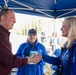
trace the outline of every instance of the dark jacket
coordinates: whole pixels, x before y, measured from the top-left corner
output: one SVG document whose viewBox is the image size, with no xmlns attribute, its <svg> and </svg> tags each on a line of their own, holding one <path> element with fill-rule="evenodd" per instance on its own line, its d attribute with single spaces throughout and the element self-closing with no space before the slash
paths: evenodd
<svg viewBox="0 0 76 75">
<path fill-rule="evenodd" d="M 12 68 L 16 67 L 20 67 L 26 64 L 27 64 L 27 60 L 28 59 L 24 58 L 23 59 L 16 56 L 12 54 L 11 47 L 11 43 L 9 41 L 9 37 L 10 33 L 7 31 L 9 30 L 7 30 L 3 27 L 0 25 L 0 75 L 8 75 L 10 72 Z"/>
</svg>

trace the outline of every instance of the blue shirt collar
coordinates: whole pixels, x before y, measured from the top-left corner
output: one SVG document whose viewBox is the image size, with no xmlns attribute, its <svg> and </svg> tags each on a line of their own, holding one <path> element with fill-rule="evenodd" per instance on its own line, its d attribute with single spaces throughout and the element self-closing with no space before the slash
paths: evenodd
<svg viewBox="0 0 76 75">
<path fill-rule="evenodd" d="M 29 41 L 27 42 L 26 43 L 27 48 L 28 47 L 32 46 Z M 35 46 L 39 45 L 38 44 L 38 41 L 36 41 L 34 45 Z"/>
</svg>

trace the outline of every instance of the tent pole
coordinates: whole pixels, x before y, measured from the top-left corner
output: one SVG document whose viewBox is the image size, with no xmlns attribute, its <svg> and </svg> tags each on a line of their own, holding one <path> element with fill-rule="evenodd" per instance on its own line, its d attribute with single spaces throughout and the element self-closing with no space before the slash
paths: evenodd
<svg viewBox="0 0 76 75">
<path fill-rule="evenodd" d="M 54 52 L 56 48 L 55 44 L 55 41 L 56 37 L 55 36 L 56 30 L 55 25 L 56 23 L 56 19 L 54 19 L 54 41 L 53 46 L 53 50 Z"/>
<path fill-rule="evenodd" d="M 55 27 L 56 23 L 56 10 L 54 10 L 54 43 L 53 50 L 54 52 L 56 48 L 55 43 L 55 37 L 56 39 L 55 35 L 56 31 Z"/>
<path fill-rule="evenodd" d="M 56 10 L 61 12 L 64 11 L 71 11 L 76 10 L 76 8 L 72 8 L 70 9 L 66 9 Z"/>
<path fill-rule="evenodd" d="M 54 17 L 50 15 L 39 10 L 36 9 L 34 10 L 45 15 L 49 17 L 53 17 L 52 18 Z"/>
<path fill-rule="evenodd" d="M 76 11 L 76 9 L 75 9 L 71 11 L 70 11 L 59 16 L 56 18 L 59 18 L 63 16 L 71 13 L 75 11 Z"/>
<path fill-rule="evenodd" d="M 18 0 L 10 0 L 12 1 L 25 7 L 26 7 L 31 10 L 33 10 L 35 9 L 27 5 L 17 1 Z"/>
<path fill-rule="evenodd" d="M 56 0 L 54 0 L 54 3 L 57 4 Z"/>
<path fill-rule="evenodd" d="M 5 5 L 4 6 L 3 8 L 6 9 L 8 8 L 8 1 L 10 0 L 4 0 Z"/>
</svg>

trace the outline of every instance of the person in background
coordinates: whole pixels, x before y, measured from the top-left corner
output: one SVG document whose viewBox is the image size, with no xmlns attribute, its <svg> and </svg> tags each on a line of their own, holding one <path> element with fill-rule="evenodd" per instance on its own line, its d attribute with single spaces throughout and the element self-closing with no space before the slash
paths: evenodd
<svg viewBox="0 0 76 75">
<path fill-rule="evenodd" d="M 58 67 L 58 73 L 55 75 L 76 75 L 76 17 L 67 17 L 69 18 L 65 18 L 65 20 L 63 22 L 61 30 L 62 32 L 62 36 L 66 37 L 67 39 L 67 40 L 62 47 L 61 54 L 60 56 L 56 57 L 45 55 L 43 55 L 43 60 L 48 63 L 55 65 L 59 66 Z"/>
<path fill-rule="evenodd" d="M 58 48 L 60 48 L 60 38 L 58 38 L 57 33 L 53 32 L 50 39 L 50 46 L 51 46 L 53 51 Z"/>
<path fill-rule="evenodd" d="M 45 48 L 42 44 L 38 42 L 37 37 L 37 33 L 35 29 L 30 29 L 28 32 L 28 41 L 24 43 L 21 44 L 16 54 L 16 56 L 23 57 L 21 58 L 25 57 L 30 56 L 30 53 L 31 51 L 36 52 L 39 54 L 46 54 L 47 55 L 46 49 Z M 28 64 L 24 66 L 19 68 L 18 71 L 17 75 L 43 75 L 44 67 L 45 63 L 42 59 L 38 64 Z"/>
<path fill-rule="evenodd" d="M 44 44 L 45 38 L 45 33 L 43 32 L 41 32 L 41 43 Z"/>
<path fill-rule="evenodd" d="M 26 57 L 22 58 L 18 57 L 17 56 L 12 54 L 11 44 L 9 40 L 9 36 L 10 34 L 9 30 L 13 28 L 14 23 L 16 22 L 15 18 L 15 14 L 13 10 L 9 9 L 2 9 L 0 12 L 0 75 L 6 75 L 10 74 L 10 73 L 12 69 L 12 68 L 19 67 L 23 66 L 31 62 L 38 63 L 42 58 L 42 56 L 40 55 L 36 55 L 30 58 L 31 57 Z"/>
</svg>

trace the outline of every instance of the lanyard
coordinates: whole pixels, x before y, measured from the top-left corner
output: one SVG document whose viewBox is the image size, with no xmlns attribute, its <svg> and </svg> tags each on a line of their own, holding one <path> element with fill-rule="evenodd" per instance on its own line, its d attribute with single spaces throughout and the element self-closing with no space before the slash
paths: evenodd
<svg viewBox="0 0 76 75">
<path fill-rule="evenodd" d="M 66 51 L 62 57 L 62 62 L 65 56 L 68 52 L 68 50 L 66 50 Z"/>
<path fill-rule="evenodd" d="M 62 58 L 60 63 L 59 72 L 61 75 L 62 75 L 62 62 L 64 58 L 68 51 L 67 49 L 65 53 L 64 54 L 64 56 L 62 53 Z"/>
</svg>

